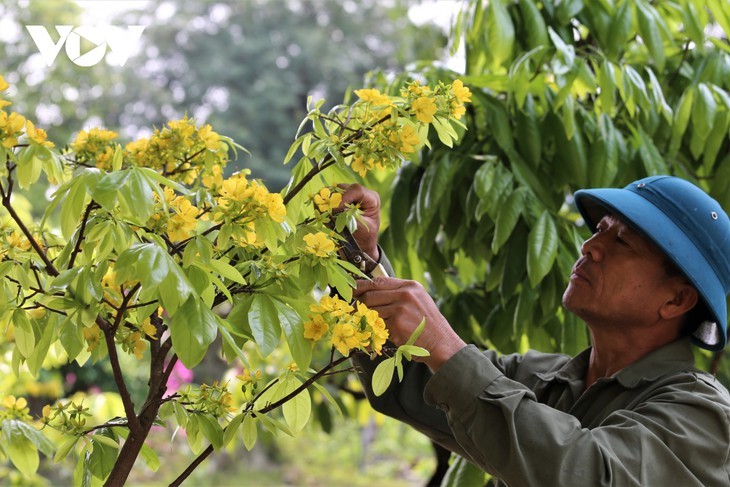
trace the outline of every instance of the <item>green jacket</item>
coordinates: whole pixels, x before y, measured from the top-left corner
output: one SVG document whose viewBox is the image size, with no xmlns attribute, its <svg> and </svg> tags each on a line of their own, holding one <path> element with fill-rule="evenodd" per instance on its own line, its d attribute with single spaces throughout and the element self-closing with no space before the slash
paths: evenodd
<svg viewBox="0 0 730 487">
<path fill-rule="evenodd" d="M 372 372 L 377 363 L 362 355 L 354 359 L 359 366 L 369 399 L 375 409 L 411 425 L 445 447 L 463 456 L 495 477 L 494 485 L 554 487 L 633 486 L 730 486 L 730 394 L 713 376 L 694 369 L 690 340 L 683 339 L 663 347 L 610 377 L 601 379 L 583 393 L 583 385 L 590 349 L 572 359 L 564 355 L 529 352 L 524 355 L 499 356 L 493 351 L 481 351 L 472 345 L 462 349 L 434 374 L 423 364 L 409 363 L 403 382 L 393 384 L 382 397 L 374 397 L 369 386 Z"/>
</svg>

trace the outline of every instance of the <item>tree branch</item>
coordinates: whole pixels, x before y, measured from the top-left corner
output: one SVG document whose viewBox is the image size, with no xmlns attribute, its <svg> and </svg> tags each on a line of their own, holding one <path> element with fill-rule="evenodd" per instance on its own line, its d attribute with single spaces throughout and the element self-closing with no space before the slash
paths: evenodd
<svg viewBox="0 0 730 487">
<path fill-rule="evenodd" d="M 131 398 L 131 394 L 127 388 L 121 368 L 114 338 L 114 330 L 109 324 L 105 324 L 104 335 L 107 346 L 111 367 L 112 365 L 113 376 L 123 403 L 124 408 L 127 418 L 130 430 L 137 434 L 142 434 L 142 429 L 134 409 L 134 404 Z M 97 323 L 104 320 L 97 318 Z"/>
<path fill-rule="evenodd" d="M 307 388 L 313 383 L 335 367 L 349 358 L 349 354 L 331 362 L 303 383 L 299 387 L 283 398 L 253 413 L 265 414 L 279 407 L 292 398 Z M 194 461 L 170 484 L 170 487 L 176 487 L 181 485 L 183 481 L 187 479 L 192 472 L 209 456 L 213 453 L 214 449 L 211 443 Z"/>
<path fill-rule="evenodd" d="M 82 220 L 76 244 L 71 254 L 67 268 L 67 269 L 71 269 L 75 262 L 75 260 L 81 249 L 81 244 L 84 238 L 84 234 L 86 226 L 92 210 L 97 207 L 92 199 L 87 206 Z"/>
<path fill-rule="evenodd" d="M 12 191 L 12 180 L 9 180 L 9 187 L 7 193 L 0 184 L 0 195 L 3 207 L 5 207 L 11 217 L 29 241 L 31 245 L 43 262 L 46 267 L 47 272 L 52 276 L 56 277 L 59 273 L 42 248 L 35 239 L 30 231 L 12 206 L 10 199 Z"/>
</svg>

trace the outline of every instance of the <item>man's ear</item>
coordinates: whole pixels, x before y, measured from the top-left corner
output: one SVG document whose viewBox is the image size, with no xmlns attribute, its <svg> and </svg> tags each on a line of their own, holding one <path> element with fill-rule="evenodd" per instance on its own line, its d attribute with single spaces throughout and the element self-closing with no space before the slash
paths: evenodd
<svg viewBox="0 0 730 487">
<path fill-rule="evenodd" d="M 665 302 L 659 311 L 661 317 L 666 320 L 676 318 L 683 315 L 692 309 L 698 303 L 698 294 L 694 287 L 688 284 L 684 284 L 678 287 L 673 297 L 669 300 Z"/>
</svg>

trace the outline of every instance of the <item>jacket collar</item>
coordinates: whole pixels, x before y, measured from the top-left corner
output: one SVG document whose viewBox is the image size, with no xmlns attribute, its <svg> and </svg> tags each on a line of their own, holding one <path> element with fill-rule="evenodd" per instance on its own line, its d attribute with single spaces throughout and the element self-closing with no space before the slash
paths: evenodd
<svg viewBox="0 0 730 487">
<path fill-rule="evenodd" d="M 682 338 L 666 345 L 654 351 L 617 372 L 611 377 L 627 388 L 634 388 L 645 382 L 652 381 L 666 375 L 682 371 L 692 370 L 694 362 L 690 338 Z M 557 380 L 571 384 L 584 381 L 591 351 L 590 347 L 564 364 L 561 368 L 554 371 L 538 374 L 541 379 L 547 381 Z"/>
</svg>

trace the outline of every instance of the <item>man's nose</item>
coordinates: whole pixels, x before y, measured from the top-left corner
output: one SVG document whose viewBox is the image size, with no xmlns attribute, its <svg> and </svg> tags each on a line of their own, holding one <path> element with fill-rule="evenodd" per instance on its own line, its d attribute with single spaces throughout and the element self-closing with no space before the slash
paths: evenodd
<svg viewBox="0 0 730 487">
<path fill-rule="evenodd" d="M 596 232 L 589 239 L 585 240 L 581 246 L 581 254 L 589 258 L 594 261 L 598 261 L 602 260 L 604 251 L 604 244 L 602 241 L 602 233 Z"/>
</svg>

